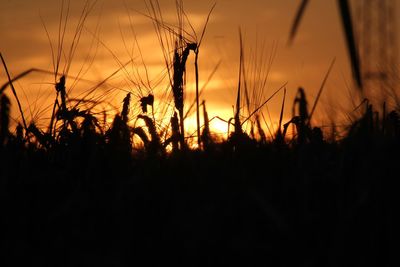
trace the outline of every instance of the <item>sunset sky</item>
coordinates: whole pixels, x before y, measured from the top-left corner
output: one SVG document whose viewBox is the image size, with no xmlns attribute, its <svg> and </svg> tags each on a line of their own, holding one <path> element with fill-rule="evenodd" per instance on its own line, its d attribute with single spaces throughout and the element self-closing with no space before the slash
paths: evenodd
<svg viewBox="0 0 400 267">
<path fill-rule="evenodd" d="M 258 55 L 264 53 L 265 58 L 274 57 L 263 96 L 267 98 L 277 89 L 287 82 L 287 103 L 285 109 L 285 120 L 290 119 L 293 100 L 298 86 L 304 87 L 311 105 L 332 60 L 336 57 L 336 62 L 327 83 L 315 115 L 315 120 L 320 124 L 329 123 L 329 117 L 341 121 L 350 108 L 350 92 L 355 94 L 336 1 L 332 0 L 311 0 L 299 29 L 298 35 L 291 47 L 287 46 L 288 33 L 300 1 L 288 0 L 216 0 L 188 0 L 184 2 L 187 15 L 198 35 L 200 36 L 207 14 L 215 1 L 216 6 L 212 14 L 202 45 L 199 58 L 201 87 L 216 65 L 222 62 L 206 88 L 202 98 L 206 100 L 210 118 L 217 115 L 228 120 L 232 115 L 232 107 L 235 103 L 238 76 L 239 48 L 239 39 L 238 28 L 242 31 L 246 58 L 251 56 L 250 50 L 257 51 Z M 118 69 L 119 62 L 126 63 L 133 56 L 136 66 L 144 73 L 137 48 L 131 53 L 134 42 L 131 27 L 136 32 L 138 43 L 143 55 L 143 60 L 149 71 L 150 80 L 155 81 L 165 69 L 162 53 L 152 22 L 140 13 L 148 13 L 143 0 L 99 0 L 88 16 L 76 54 L 71 64 L 69 75 L 77 76 L 83 63 L 88 70 L 82 77 L 85 81 L 79 81 L 71 94 L 77 96 L 84 90 L 101 81 Z M 15 75 L 30 68 L 53 70 L 50 45 L 45 31 L 44 22 L 55 47 L 57 40 L 61 5 L 61 1 L 45 0 L 1 0 L 0 5 L 0 50 L 6 60 L 11 73 Z M 21 80 L 16 85 L 19 96 L 26 109 L 37 121 L 41 115 L 46 117 L 45 112 L 35 115 L 54 99 L 54 76 L 43 74 L 32 74 Z M 113 88 L 105 98 L 119 108 L 126 90 L 133 92 L 137 103 L 140 92 L 129 83 L 129 75 L 122 71 L 109 80 L 109 88 Z M 65 53 L 69 49 L 76 25 L 85 1 L 71 0 L 70 14 L 64 42 Z M 159 0 L 165 21 L 175 24 L 175 0 Z M 188 62 L 187 96 L 185 105 L 189 106 L 193 98 L 194 86 L 193 66 L 194 56 L 190 55 Z M 274 123 L 279 115 L 282 98 L 281 92 L 269 104 L 268 109 Z M 153 88 L 157 101 L 163 101 L 162 97 L 165 86 L 160 84 L 158 88 Z M 0 76 L 0 84 L 6 83 L 6 77 L 1 67 Z M 215 122 L 215 129 L 225 128 L 223 124 Z M 13 116 L 18 119 L 18 114 L 14 110 Z M 74 81 L 67 80 L 67 87 Z M 142 89 L 142 95 L 150 92 Z"/>
</svg>

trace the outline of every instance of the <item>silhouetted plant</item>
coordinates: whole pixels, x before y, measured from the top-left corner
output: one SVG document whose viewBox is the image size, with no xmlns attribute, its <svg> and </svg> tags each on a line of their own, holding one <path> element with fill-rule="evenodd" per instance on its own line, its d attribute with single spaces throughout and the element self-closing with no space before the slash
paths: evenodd
<svg viewBox="0 0 400 267">
<path fill-rule="evenodd" d="M 129 108 L 130 102 L 130 98 L 131 94 L 129 92 L 123 100 L 123 107 L 121 113 L 121 117 L 123 122 L 126 123 L 128 122 Z"/>
<path fill-rule="evenodd" d="M 167 141 L 166 139 L 165 145 L 169 145 L 169 143 L 172 143 L 172 150 L 173 152 L 177 152 L 179 149 L 179 140 L 181 140 L 179 128 L 179 121 L 178 116 L 176 112 L 174 112 L 174 114 L 171 118 L 171 128 L 172 132 L 171 136 Z"/>
<path fill-rule="evenodd" d="M 260 140 L 262 144 L 266 144 L 267 140 L 265 133 L 261 125 L 260 118 L 261 117 L 257 114 L 255 118 L 257 127 L 257 130 L 260 137 Z"/>
<path fill-rule="evenodd" d="M 9 135 L 9 131 L 10 113 L 10 101 L 6 95 L 2 94 L 1 96 L 0 94 L 0 147 L 4 145 Z"/>
<path fill-rule="evenodd" d="M 163 154 L 164 150 L 160 140 L 160 138 L 157 132 L 156 127 L 154 124 L 153 120 L 149 117 L 145 115 L 140 115 L 139 114 L 138 119 L 142 119 L 144 121 L 149 133 L 151 137 L 151 139 L 146 148 L 150 154 L 160 153 Z"/>
<path fill-rule="evenodd" d="M 151 94 L 150 93 L 147 97 L 143 97 L 140 99 L 140 103 L 142 110 L 143 113 L 147 113 L 148 112 L 147 107 L 148 106 L 149 106 L 153 109 L 151 110 L 155 109 L 153 108 L 154 100 L 154 96 Z"/>
<path fill-rule="evenodd" d="M 118 115 L 115 115 L 114 119 L 110 128 L 107 132 L 106 134 L 109 148 L 117 153 L 119 151 L 125 155 L 129 155 L 131 151 L 132 145 L 130 136 L 130 131 L 129 127 L 125 121 L 122 118 L 120 114 L 116 114 Z"/>
<path fill-rule="evenodd" d="M 209 122 L 208 113 L 207 113 L 205 101 L 203 100 L 202 104 L 203 108 L 203 115 L 204 125 L 203 130 L 201 134 L 201 143 L 205 151 L 209 150 L 213 142 L 212 137 L 211 139 L 211 134 Z"/>
</svg>

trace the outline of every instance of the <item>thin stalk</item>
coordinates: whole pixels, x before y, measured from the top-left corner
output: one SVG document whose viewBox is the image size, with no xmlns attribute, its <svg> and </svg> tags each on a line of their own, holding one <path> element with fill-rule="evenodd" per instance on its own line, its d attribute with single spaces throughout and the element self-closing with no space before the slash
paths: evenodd
<svg viewBox="0 0 400 267">
<path fill-rule="evenodd" d="M 327 72 L 321 85 L 314 103 L 311 110 L 310 115 L 309 113 L 308 123 L 310 123 L 316 107 L 322 92 L 326 82 L 333 67 L 336 59 L 334 58 L 332 61 L 330 66 Z"/>
<path fill-rule="evenodd" d="M 281 129 L 282 122 L 283 116 L 285 103 L 286 93 L 286 86 L 284 89 L 284 95 L 283 97 L 281 109 L 279 121 L 278 130 L 280 133 Z"/>
<path fill-rule="evenodd" d="M 199 97 L 201 96 L 205 89 L 208 85 L 211 80 L 218 69 L 222 61 L 220 60 L 214 68 L 210 75 L 209 75 L 207 79 L 199 91 Z M 184 117 L 185 119 L 190 115 L 192 110 L 194 107 L 196 103 L 196 98 L 191 104 L 187 110 Z"/>
<path fill-rule="evenodd" d="M 22 109 L 20 102 L 15 89 L 11 78 L 6 64 L 4 59 L 1 53 L 0 52 L 0 57 L 7 75 L 9 81 L 13 94 L 16 99 L 17 103 L 22 119 L 25 130 L 27 130 L 27 126 L 26 123 Z"/>
<path fill-rule="evenodd" d="M 53 105 L 51 118 L 50 119 L 50 123 L 48 133 L 51 134 L 52 134 L 53 124 L 54 124 L 55 112 L 56 108 L 58 104 L 58 98 L 59 92 L 57 92 L 55 100 Z"/>
<path fill-rule="evenodd" d="M 240 51 L 239 68 L 238 87 L 236 103 L 236 108 L 234 120 L 235 128 L 235 133 L 237 133 L 241 132 L 240 113 L 241 97 L 240 99 L 241 93 L 241 79 L 242 75 L 243 55 L 243 46 L 241 30 L 239 27 L 240 46 Z"/>
<path fill-rule="evenodd" d="M 302 18 L 306 7 L 309 1 L 307 0 L 302 0 L 302 1 L 298 10 L 297 11 L 295 19 L 292 25 L 290 34 L 288 42 L 289 45 L 293 43 L 294 38 L 297 32 L 298 27 Z"/>
<path fill-rule="evenodd" d="M 200 127 L 200 123 L 199 104 L 199 80 L 198 61 L 198 57 L 199 51 L 200 50 L 196 49 L 195 54 L 195 68 L 196 86 L 196 111 L 197 129 L 197 133 L 198 145 L 199 149 L 201 148 L 201 144 Z"/>
</svg>

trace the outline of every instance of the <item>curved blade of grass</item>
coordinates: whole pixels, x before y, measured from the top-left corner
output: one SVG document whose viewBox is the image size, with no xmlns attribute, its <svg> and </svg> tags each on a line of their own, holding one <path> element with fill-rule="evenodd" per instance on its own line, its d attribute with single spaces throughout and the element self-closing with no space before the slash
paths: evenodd
<svg viewBox="0 0 400 267">
<path fill-rule="evenodd" d="M 206 31 L 207 26 L 210 18 L 211 14 L 213 11 L 216 5 L 216 1 L 211 8 L 207 16 L 205 24 L 203 28 L 203 30 L 200 38 L 198 42 L 197 47 L 199 48 L 201 44 Z"/>
<path fill-rule="evenodd" d="M 281 109 L 279 122 L 278 129 L 278 131 L 280 131 L 282 123 L 284 109 L 286 94 L 286 86 L 284 89 L 284 95 L 283 97 Z"/>
<path fill-rule="evenodd" d="M 26 123 L 20 102 L 19 100 L 15 89 L 11 78 L 5 61 L 1 53 L 0 52 L 0 57 L 7 75 L 11 88 L 15 98 L 16 98 L 17 103 L 21 116 L 24 128 L 27 130 L 27 127 Z"/>
<path fill-rule="evenodd" d="M 329 75 L 334 65 L 336 59 L 334 58 L 332 61 L 330 66 L 326 74 L 318 92 L 317 96 L 315 100 L 308 118 L 308 123 L 310 123 L 311 119 L 316 107 L 320 97 L 323 89 L 325 85 Z"/>
<path fill-rule="evenodd" d="M 243 59 L 243 46 L 242 35 L 240 27 L 239 28 L 240 48 L 239 70 L 238 85 L 237 95 L 236 102 L 236 109 L 234 119 L 235 117 L 235 132 L 242 130 L 238 128 L 241 128 L 242 123 L 240 123 L 240 115 L 241 95 L 241 79 L 242 75 Z"/>
<path fill-rule="evenodd" d="M 348 0 L 338 0 L 343 27 L 345 33 L 347 46 L 351 62 L 352 71 L 353 77 L 356 82 L 358 89 L 362 90 L 363 84 L 362 86 L 362 81 L 360 67 L 359 57 L 357 48 L 355 42 L 355 37 L 353 31 L 353 25 Z"/>
<path fill-rule="evenodd" d="M 33 72 L 43 73 L 45 74 L 54 75 L 54 72 L 36 68 L 29 68 L 31 69 L 26 70 L 15 76 L 11 79 L 11 82 L 14 82 L 28 75 Z M 0 96 L 10 84 L 10 81 L 6 81 L 0 88 Z M 77 79 L 78 77 L 70 75 L 66 75 L 65 74 L 66 78 L 70 78 Z M 88 80 L 80 78 L 81 81 L 91 82 L 92 81 Z M 56 73 L 56 75 L 63 75 L 60 73 Z"/>
<path fill-rule="evenodd" d="M 304 13 L 306 7 L 309 1 L 307 0 L 303 0 L 296 14 L 296 15 L 295 19 L 291 28 L 290 37 L 289 35 L 288 45 L 291 45 L 297 32 L 299 25 Z"/>
</svg>

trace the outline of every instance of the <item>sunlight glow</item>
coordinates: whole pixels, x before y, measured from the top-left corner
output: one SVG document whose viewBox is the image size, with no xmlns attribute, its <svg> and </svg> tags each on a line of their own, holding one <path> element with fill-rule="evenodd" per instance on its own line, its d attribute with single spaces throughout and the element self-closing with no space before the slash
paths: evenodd
<svg viewBox="0 0 400 267">
<path fill-rule="evenodd" d="M 212 15 L 199 52 L 199 89 L 207 84 L 200 98 L 206 102 L 211 131 L 218 135 L 227 137 L 227 123 L 215 117 L 228 121 L 232 116 L 237 92 L 239 57 L 238 24 L 242 27 L 245 43 L 245 51 L 263 52 L 258 40 L 265 40 L 265 55 L 275 57 L 269 74 L 265 91 L 255 102 L 263 102 L 272 91 L 288 81 L 284 118 L 284 122 L 290 121 L 293 102 L 298 86 L 303 86 L 306 90 L 310 106 L 315 98 L 326 68 L 331 58 L 336 57 L 337 62 L 321 99 L 321 103 L 313 122 L 318 123 L 328 116 L 342 119 L 353 102 L 357 102 L 354 96 L 349 97 L 348 92 L 336 88 L 351 88 L 351 75 L 340 25 L 326 24 L 323 29 L 306 18 L 303 33 L 297 37 L 297 44 L 292 47 L 284 46 L 292 16 L 277 16 L 288 13 L 288 8 L 294 12 L 297 5 L 287 1 L 258 1 L 252 5 L 243 5 L 242 0 L 219 1 Z M 82 3 L 72 1 L 61 56 L 60 72 L 64 69 L 66 64 L 72 64 L 68 75 L 80 77 L 75 85 L 73 78 L 67 78 L 68 98 L 79 98 L 95 86 L 101 84 L 92 94 L 88 95 L 87 100 L 102 103 L 92 109 L 101 116 L 103 109 L 108 113 L 106 122 L 110 123 L 115 114 L 122 110 L 122 100 L 128 91 L 132 93 L 130 114 L 133 118 L 141 113 L 139 101 L 141 97 L 154 94 L 155 119 L 160 126 L 168 125 L 174 106 L 166 65 L 160 43 L 151 20 L 141 14 L 147 12 L 144 3 L 134 4 L 128 1 L 125 6 L 113 1 L 104 1 L 103 6 L 96 6 L 88 16 L 72 62 L 65 62 L 78 24 Z M 8 61 L 11 74 L 15 76 L 31 67 L 52 71 L 51 49 L 40 16 L 42 17 L 53 43 L 53 52 L 57 54 L 57 43 L 59 27 L 60 5 L 46 0 L 40 0 L 34 5 L 28 1 L 18 2 L 0 2 L 0 9 L 4 24 L 0 24 L 2 39 L 0 50 Z M 28 121 L 33 121 L 39 125 L 47 125 L 56 95 L 54 87 L 54 75 L 48 74 L 26 75 L 15 84 Z M 197 35 L 201 33 L 207 14 L 214 1 L 185 1 L 186 13 Z M 190 53 L 186 67 L 185 110 L 191 106 L 195 98 L 194 53 Z M 268 103 L 269 115 L 263 124 L 277 124 L 283 97 L 278 95 Z M 177 17 L 173 1 L 161 1 L 163 17 L 169 24 L 176 25 Z M 315 4 L 321 15 L 334 22 L 331 5 L 322 1 Z M 196 109 L 192 108 L 190 115 L 185 121 L 187 136 L 196 131 Z M 10 97 L 12 104 L 12 124 L 20 120 L 14 97 Z M 7 82 L 4 73 L 0 70 L 0 84 Z M 276 44 L 276 54 L 271 53 L 272 44 Z M 186 22 L 185 29 L 189 32 L 194 32 Z M 80 109 L 90 108 L 91 104 L 83 104 Z M 332 94 L 328 106 L 325 98 Z M 263 78 L 258 76 L 255 67 L 255 80 Z M 203 126 L 203 115 L 200 109 L 200 119 Z M 121 68 L 129 59 L 133 62 Z M 247 77 L 250 86 L 252 77 Z M 170 47 L 170 57 L 174 53 Z M 30 25 L 28 35 L 26 27 Z M 275 22 L 279 17 L 279 25 Z M 119 70 L 115 75 L 110 75 Z"/>
</svg>

